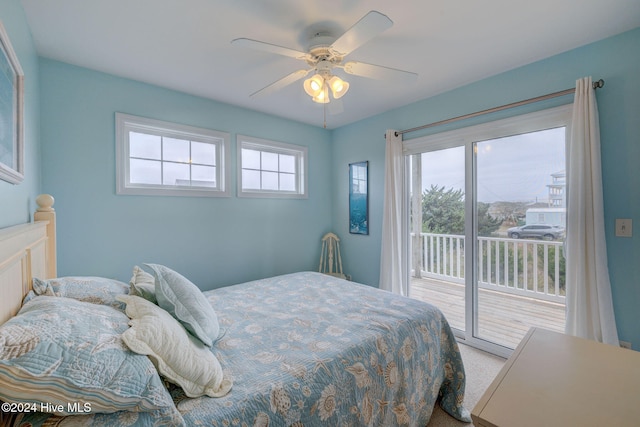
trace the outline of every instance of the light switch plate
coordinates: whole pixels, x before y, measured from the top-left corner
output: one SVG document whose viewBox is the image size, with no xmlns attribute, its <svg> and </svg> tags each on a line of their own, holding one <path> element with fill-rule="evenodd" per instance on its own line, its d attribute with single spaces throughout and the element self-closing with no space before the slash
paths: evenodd
<svg viewBox="0 0 640 427">
<path fill-rule="evenodd" d="M 616 219 L 616 223 L 615 227 L 616 233 L 615 233 L 617 237 L 632 237 L 632 219 Z"/>
</svg>

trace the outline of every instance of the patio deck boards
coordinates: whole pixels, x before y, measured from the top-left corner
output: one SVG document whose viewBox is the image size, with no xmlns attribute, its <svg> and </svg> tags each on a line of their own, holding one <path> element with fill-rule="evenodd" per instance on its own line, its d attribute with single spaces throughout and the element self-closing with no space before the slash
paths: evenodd
<svg viewBox="0 0 640 427">
<path fill-rule="evenodd" d="M 484 289 L 479 289 L 478 313 L 479 337 L 514 349 L 531 327 L 535 326 L 559 332 L 564 332 L 565 318 L 565 309 L 564 304 L 550 302 Z M 417 278 L 411 277 L 410 297 L 436 305 L 442 311 L 453 328 L 464 330 L 465 319 L 464 300 L 464 286 L 456 283 L 430 278 Z"/>
</svg>

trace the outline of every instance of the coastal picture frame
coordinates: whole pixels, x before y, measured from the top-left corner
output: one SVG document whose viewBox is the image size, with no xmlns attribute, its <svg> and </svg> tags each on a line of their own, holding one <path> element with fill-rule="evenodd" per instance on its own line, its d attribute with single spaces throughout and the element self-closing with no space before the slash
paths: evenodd
<svg viewBox="0 0 640 427">
<path fill-rule="evenodd" d="M 2 22 L 0 22 L 0 179 L 13 184 L 18 184 L 22 182 L 24 177 L 24 74 Z"/>
<path fill-rule="evenodd" d="M 369 190 L 368 185 L 368 161 L 364 161 L 349 164 L 349 233 L 356 234 L 369 235 L 369 217 L 368 194 Z"/>
</svg>

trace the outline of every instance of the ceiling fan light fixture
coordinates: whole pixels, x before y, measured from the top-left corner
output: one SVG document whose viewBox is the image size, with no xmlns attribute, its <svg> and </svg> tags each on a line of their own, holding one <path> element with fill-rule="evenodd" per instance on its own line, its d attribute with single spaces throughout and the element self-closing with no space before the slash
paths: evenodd
<svg viewBox="0 0 640 427">
<path fill-rule="evenodd" d="M 313 98 L 317 97 L 324 94 L 324 78 L 320 74 L 316 74 L 308 79 L 304 81 L 303 87 L 306 93 Z"/>
<path fill-rule="evenodd" d="M 317 103 L 324 104 L 331 102 L 330 101 L 329 94 L 327 86 L 324 86 L 323 90 L 321 90 L 319 94 L 315 96 L 312 97 L 312 101 Z"/>
<path fill-rule="evenodd" d="M 353 75 L 387 81 L 394 81 L 398 78 L 403 79 L 416 78 L 417 74 L 410 72 L 378 65 L 362 63 L 354 61 L 344 62 L 345 57 L 393 25 L 393 21 L 382 13 L 372 10 L 364 16 L 341 35 L 336 38 L 332 36 L 332 31 L 322 32 L 323 23 L 318 23 L 317 31 L 311 37 L 306 51 L 302 51 L 246 38 L 239 38 L 231 41 L 233 45 L 247 47 L 304 61 L 308 67 L 291 73 L 250 95 L 251 97 L 268 94 L 279 90 L 292 83 L 304 79 L 303 87 L 307 95 L 311 97 L 313 102 L 319 103 L 325 106 L 333 99 L 337 100 L 346 94 L 350 85 L 339 77 L 333 75 L 334 68 L 341 69 L 348 75 Z M 310 73 L 315 74 L 308 79 Z M 326 118 L 326 108 L 324 108 Z"/>
<path fill-rule="evenodd" d="M 328 82 L 329 86 L 331 89 L 334 99 L 338 99 L 345 95 L 349 88 L 349 83 L 343 80 L 337 76 L 333 76 Z"/>
</svg>

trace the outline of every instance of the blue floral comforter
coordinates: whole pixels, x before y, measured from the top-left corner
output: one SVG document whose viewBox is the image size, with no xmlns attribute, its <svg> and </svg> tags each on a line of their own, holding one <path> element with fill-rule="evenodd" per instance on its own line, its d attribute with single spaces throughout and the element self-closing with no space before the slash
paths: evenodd
<svg viewBox="0 0 640 427">
<path fill-rule="evenodd" d="M 240 426 L 312 426 L 316 425 L 413 426 L 425 427 L 438 399 L 444 410 L 460 420 L 470 421 L 468 412 L 462 405 L 465 386 L 465 374 L 459 350 L 446 319 L 438 309 L 430 305 L 373 288 L 318 273 L 306 272 L 275 277 L 205 292 L 216 312 L 224 332 L 214 350 L 223 367 L 233 377 L 234 385 L 231 393 L 222 398 L 182 399 L 178 392 L 174 397 L 187 425 Z"/>
<path fill-rule="evenodd" d="M 377 289 L 313 272 L 303 272 L 259 280 L 205 292 L 219 319 L 222 337 L 215 343 L 213 350 L 224 369 L 233 379 L 233 390 L 223 398 L 187 398 L 178 387 L 170 387 L 171 394 L 187 426 L 308 426 L 426 426 L 437 401 L 448 414 L 462 421 L 470 422 L 469 412 L 462 406 L 465 387 L 465 374 L 457 343 L 443 314 L 434 306 Z M 117 414 L 93 416 L 93 421 L 105 425 L 153 425 L 154 421 Z"/>
</svg>

